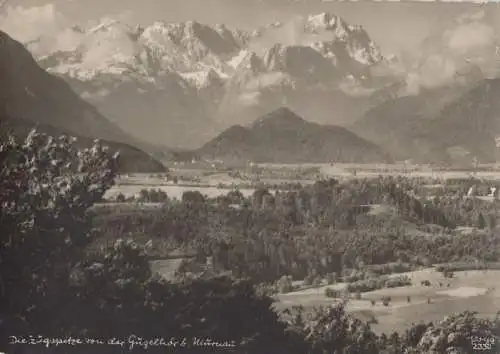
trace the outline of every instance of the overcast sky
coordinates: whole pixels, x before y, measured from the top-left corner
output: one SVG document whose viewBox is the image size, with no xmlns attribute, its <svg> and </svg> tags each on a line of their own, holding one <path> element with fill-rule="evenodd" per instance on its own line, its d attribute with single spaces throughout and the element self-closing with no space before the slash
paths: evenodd
<svg viewBox="0 0 500 354">
<path fill-rule="evenodd" d="M 478 9 L 478 4 L 460 3 L 412 2 L 344 2 L 312 0 L 295 1 L 291 0 L 52 0 L 10 0 L 10 6 L 21 6 L 25 9 L 32 7 L 42 8 L 44 4 L 53 3 L 56 14 L 51 14 L 46 11 L 39 14 L 33 8 L 30 16 L 34 18 L 31 22 L 33 26 L 45 19 L 50 22 L 50 16 L 59 16 L 74 24 L 83 23 L 103 17 L 118 17 L 131 24 L 141 23 L 146 24 L 158 20 L 172 21 L 195 20 L 206 23 L 224 23 L 231 27 L 250 28 L 276 20 L 285 20 L 295 14 L 315 13 L 329 11 L 341 16 L 350 23 L 363 25 L 371 36 L 381 47 L 385 53 L 397 53 L 403 50 L 416 50 L 422 40 L 461 13 Z M 492 26 L 500 30 L 500 5 L 492 4 L 482 6 L 487 14 L 487 20 Z M 19 16 L 19 11 L 10 13 Z M 11 33 L 14 37 L 17 33 Z"/>
</svg>

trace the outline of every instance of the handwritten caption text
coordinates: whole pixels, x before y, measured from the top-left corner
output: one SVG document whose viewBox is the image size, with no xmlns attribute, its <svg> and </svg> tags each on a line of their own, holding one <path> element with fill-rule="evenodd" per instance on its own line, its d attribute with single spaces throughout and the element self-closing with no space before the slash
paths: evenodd
<svg viewBox="0 0 500 354">
<path fill-rule="evenodd" d="M 147 349 L 156 347 L 173 348 L 192 348 L 196 347 L 200 348 L 225 349 L 234 349 L 237 345 L 235 341 L 220 341 L 209 338 L 178 338 L 172 337 L 168 339 L 160 337 L 149 339 L 142 338 L 135 335 L 129 335 L 126 339 L 120 338 L 101 339 L 95 338 L 79 338 L 75 337 L 55 338 L 51 338 L 38 335 L 34 336 L 30 335 L 25 337 L 19 336 L 9 336 L 9 345 L 41 345 L 47 347 L 71 346 L 73 347 L 83 345 L 102 345 L 117 346 L 131 350 L 138 349 Z"/>
</svg>

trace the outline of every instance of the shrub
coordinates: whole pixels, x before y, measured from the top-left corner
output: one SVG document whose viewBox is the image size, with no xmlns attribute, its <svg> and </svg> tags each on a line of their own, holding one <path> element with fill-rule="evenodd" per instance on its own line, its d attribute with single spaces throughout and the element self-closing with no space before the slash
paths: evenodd
<svg viewBox="0 0 500 354">
<path fill-rule="evenodd" d="M 312 283 L 312 285 L 313 287 L 317 287 L 321 286 L 322 282 L 322 278 L 318 276 L 319 277 L 314 277 L 314 279 Z"/>
<path fill-rule="evenodd" d="M 325 308 L 315 309 L 311 315 L 305 320 L 306 324 L 299 330 L 302 336 L 308 338 L 308 343 L 310 343 L 310 348 L 306 353 L 379 353 L 377 341 L 377 337 L 368 324 L 362 322 L 346 313 L 344 303 L 341 302 Z"/>
<path fill-rule="evenodd" d="M 327 287 L 325 290 L 325 296 L 331 298 L 335 298 L 339 297 L 339 292 L 331 288 Z"/>
<path fill-rule="evenodd" d="M 139 194 L 138 199 L 137 197 L 137 202 L 144 203 L 164 203 L 168 201 L 168 196 L 163 190 L 157 189 L 142 189 Z"/>
<path fill-rule="evenodd" d="M 446 270 L 443 272 L 443 276 L 446 278 L 453 278 L 454 276 L 454 275 L 453 271 Z"/>
<path fill-rule="evenodd" d="M 289 276 L 284 276 L 286 275 L 282 276 L 278 282 L 278 291 L 281 293 L 288 293 L 292 291 L 293 289 L 292 282 L 292 278 Z"/>
<path fill-rule="evenodd" d="M 391 288 L 404 286 L 411 285 L 411 281 L 409 277 L 405 276 L 401 276 L 397 277 L 387 277 L 371 278 L 364 280 L 358 281 L 347 285 L 347 290 L 350 292 L 366 292 L 384 288 Z"/>
<path fill-rule="evenodd" d="M 431 286 L 431 282 L 428 280 L 423 280 L 422 282 L 421 280 L 421 285 L 424 286 L 430 287 Z"/>
<path fill-rule="evenodd" d="M 310 286 L 314 283 L 313 282 L 315 279 L 313 275 L 310 274 L 306 276 L 303 281 L 303 285 L 306 286 Z"/>
<path fill-rule="evenodd" d="M 328 285 L 332 285 L 332 284 L 336 283 L 336 274 L 332 273 L 328 273 L 325 278 L 325 280 Z"/>
</svg>

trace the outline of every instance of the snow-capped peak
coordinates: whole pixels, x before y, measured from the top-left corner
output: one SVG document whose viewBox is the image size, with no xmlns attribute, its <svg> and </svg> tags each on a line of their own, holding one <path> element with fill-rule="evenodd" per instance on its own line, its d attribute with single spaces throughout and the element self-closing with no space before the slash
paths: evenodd
<svg viewBox="0 0 500 354">
<path fill-rule="evenodd" d="M 234 69 L 238 68 L 243 61 L 250 55 L 251 55 L 251 52 L 247 50 L 241 50 L 238 54 L 233 57 L 228 61 L 228 65 Z"/>
<path fill-rule="evenodd" d="M 127 25 L 120 22 L 119 20 L 110 18 L 104 18 L 96 25 L 90 28 L 85 32 L 88 34 L 92 34 L 101 31 L 107 31 L 120 29 L 126 31 L 128 31 L 132 29 Z"/>
<path fill-rule="evenodd" d="M 193 72 L 183 73 L 180 74 L 184 79 L 193 85 L 198 89 L 205 89 L 211 87 L 215 85 L 222 85 L 223 81 L 220 74 L 215 71 L 212 67 L 211 69 L 204 71 Z"/>
<path fill-rule="evenodd" d="M 315 28 L 320 29 L 330 29 L 334 27 L 340 20 L 340 18 L 339 17 L 327 12 L 323 12 L 315 15 L 309 15 L 307 18 L 307 24 L 312 27 Z"/>
<path fill-rule="evenodd" d="M 208 25 L 195 21 L 175 22 L 158 21 L 144 26 L 130 26 L 117 20 L 106 18 L 84 30 L 80 35 L 83 39 L 75 50 L 53 51 L 58 55 L 45 57 L 45 62 L 52 72 L 66 75 L 83 80 L 90 80 L 101 74 L 116 76 L 115 80 L 125 80 L 128 75 L 142 76 L 144 80 L 151 79 L 169 72 L 176 72 L 198 89 L 227 80 L 234 82 L 246 82 L 262 75 L 273 74 L 297 80 L 315 81 L 357 73 L 352 72 L 381 60 L 380 53 L 361 26 L 350 25 L 334 14 L 323 12 L 284 23 L 276 22 L 259 29 L 261 37 L 257 38 L 249 32 L 231 29 L 224 24 Z M 293 41 L 290 37 L 289 25 L 293 27 Z"/>
</svg>

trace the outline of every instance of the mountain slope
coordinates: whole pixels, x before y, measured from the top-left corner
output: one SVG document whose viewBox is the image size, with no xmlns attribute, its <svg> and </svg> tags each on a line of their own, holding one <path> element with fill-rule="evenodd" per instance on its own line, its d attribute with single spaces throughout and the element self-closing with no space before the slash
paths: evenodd
<svg viewBox="0 0 500 354">
<path fill-rule="evenodd" d="M 166 171 L 165 167 L 159 162 L 142 151 L 132 146 L 123 143 L 119 143 L 110 141 L 102 140 L 102 144 L 110 149 L 111 154 L 117 151 L 120 151 L 119 168 L 119 172 L 124 173 L 162 172 Z M 35 125 L 31 122 L 18 118 L 15 119 L 4 116 L 0 118 L 0 137 L 5 138 L 6 133 L 13 133 L 14 136 L 23 139 L 28 135 L 32 128 L 36 128 L 38 132 L 57 137 L 61 135 L 72 136 L 76 138 L 75 146 L 80 149 L 92 147 L 94 139 L 80 136 L 74 132 L 64 131 L 49 125 L 39 124 Z"/>
<path fill-rule="evenodd" d="M 495 138 L 500 135 L 500 125 L 498 113 L 500 109 L 500 79 L 487 79 L 468 91 L 459 95 L 457 91 L 451 96 L 445 97 L 442 92 L 434 90 L 415 96 L 402 97 L 386 102 L 371 110 L 359 121 L 350 127 L 357 134 L 380 145 L 399 159 L 414 159 L 421 162 L 458 162 L 471 161 L 475 157 L 483 163 L 496 161 Z"/>
<path fill-rule="evenodd" d="M 103 139 L 110 148 L 121 151 L 120 167 L 122 171 L 138 172 L 163 171 L 164 167 L 145 153 L 123 142 L 133 140 L 119 128 L 108 121 L 97 110 L 74 93 L 67 83 L 60 79 L 49 74 L 39 67 L 27 50 L 19 43 L 12 39 L 5 33 L 0 31 L 0 104 L 1 120 L 5 128 L 9 128 L 16 136 L 23 137 L 35 126 L 42 132 L 52 135 L 66 134 L 78 137 L 80 146 L 89 147 L 95 138 Z"/>
<path fill-rule="evenodd" d="M 5 33 L 0 31 L 0 88 L 0 100 L 5 105 L 7 114 L 11 116 L 19 116 L 28 121 L 52 125 L 65 130 L 76 132 L 82 136 L 93 137 L 124 142 L 131 139 L 117 126 L 108 121 L 92 106 L 80 98 L 63 80 L 48 73 L 39 66 L 24 46 L 10 37 Z"/>
<path fill-rule="evenodd" d="M 376 145 L 358 137 L 351 132 L 343 128 L 335 126 L 326 126 L 307 122 L 287 108 L 279 108 L 254 122 L 250 127 L 234 126 L 226 130 L 217 137 L 196 151 L 196 155 L 204 159 L 219 160 L 230 162 L 245 162 L 249 161 L 258 162 L 293 163 L 348 162 L 379 162 L 387 160 L 386 156 Z"/>
</svg>

